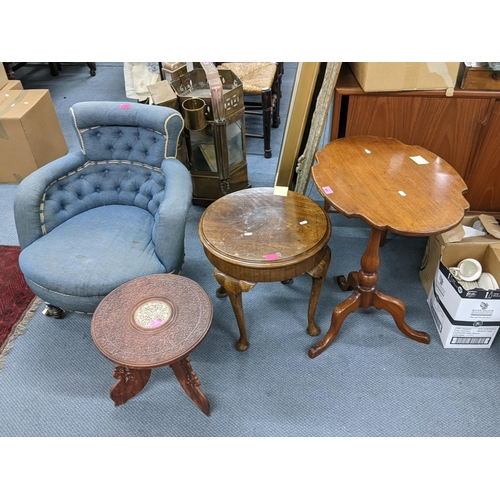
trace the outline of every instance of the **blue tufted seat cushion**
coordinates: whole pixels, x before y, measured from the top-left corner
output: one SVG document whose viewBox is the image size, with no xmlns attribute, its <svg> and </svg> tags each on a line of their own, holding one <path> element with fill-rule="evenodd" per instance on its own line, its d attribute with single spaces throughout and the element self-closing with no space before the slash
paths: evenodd
<svg viewBox="0 0 500 500">
<path fill-rule="evenodd" d="M 165 268 L 156 255 L 151 236 L 154 217 L 146 210 L 133 206 L 110 205 L 96 208 L 81 213 L 61 224 L 43 237 L 35 241 L 21 252 L 19 264 L 30 286 L 35 292 L 50 302 L 50 296 L 55 295 L 53 302 L 66 310 L 92 313 L 101 300 L 109 293 L 124 282 L 124 275 L 127 280 L 146 275 L 166 272 Z"/>
<path fill-rule="evenodd" d="M 154 216 L 164 198 L 165 177 L 161 169 L 137 162 L 121 161 L 114 161 L 87 162 L 76 169 L 70 170 L 64 175 L 57 178 L 45 190 L 42 211 L 44 231 L 49 232 L 61 223 L 82 212 L 99 206 L 115 204 L 132 205 L 147 210 Z"/>
</svg>

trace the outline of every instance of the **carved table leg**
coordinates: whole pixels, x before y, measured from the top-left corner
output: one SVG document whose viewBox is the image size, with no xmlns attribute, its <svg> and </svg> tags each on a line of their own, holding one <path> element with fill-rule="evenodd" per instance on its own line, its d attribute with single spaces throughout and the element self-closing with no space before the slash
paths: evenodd
<svg viewBox="0 0 500 500">
<path fill-rule="evenodd" d="M 145 387 L 150 377 L 151 369 L 137 370 L 120 365 L 116 365 L 114 370 L 113 377 L 119 381 L 111 388 L 110 395 L 116 406 L 123 404 L 136 395 Z"/>
<path fill-rule="evenodd" d="M 405 304 L 400 300 L 384 294 L 376 289 L 373 299 L 373 306 L 380 310 L 383 309 L 389 312 L 393 317 L 396 324 L 401 332 L 410 338 L 421 343 L 430 344 L 430 336 L 426 333 L 415 330 L 408 326 L 404 320 L 405 310 Z"/>
<path fill-rule="evenodd" d="M 217 269 L 214 269 L 214 274 L 217 281 L 225 291 L 229 297 L 237 322 L 240 334 L 240 338 L 236 343 L 236 349 L 240 351 L 244 351 L 248 349 L 249 345 L 247 338 L 246 326 L 244 318 L 241 293 L 251 290 L 255 285 L 255 283 L 235 279 L 223 273 Z"/>
<path fill-rule="evenodd" d="M 357 310 L 360 306 L 361 295 L 355 291 L 345 300 L 335 308 L 332 314 L 332 320 L 328 331 L 323 338 L 323 339 L 311 347 L 308 352 L 309 358 L 314 358 L 323 352 L 335 339 L 343 322 L 349 314 Z"/>
<path fill-rule="evenodd" d="M 309 349 L 309 357 L 314 358 L 323 352 L 335 339 L 344 320 L 349 314 L 359 308 L 366 308 L 373 306 L 379 309 L 385 309 L 392 315 L 399 329 L 407 336 L 422 343 L 430 343 L 430 338 L 428 334 L 411 329 L 404 321 L 405 307 L 402 301 L 386 295 L 375 289 L 378 276 L 377 272 L 380 265 L 379 249 L 386 236 L 387 232 L 372 228 L 367 248 L 361 259 L 361 271 L 349 273 L 347 280 L 341 275 L 338 279 L 339 286 L 345 291 L 351 288 L 354 290 L 349 298 L 336 307 L 332 314 L 332 321 L 328 331 L 322 340 Z"/>
<path fill-rule="evenodd" d="M 316 336 L 321 332 L 315 321 L 315 314 L 320 294 L 328 269 L 331 258 L 331 250 L 327 245 L 324 256 L 320 263 L 307 273 L 312 277 L 312 288 L 309 302 L 308 315 L 308 322 L 307 333 L 312 336 Z"/>
<path fill-rule="evenodd" d="M 338 284 L 342 291 L 355 290 L 358 288 L 359 284 L 358 276 L 358 272 L 350 272 L 348 276 L 347 281 L 344 276 L 338 276 L 337 280 Z"/>
<path fill-rule="evenodd" d="M 199 387 L 201 385 L 197 376 L 190 363 L 190 359 L 188 356 L 170 365 L 178 381 L 192 401 L 198 406 L 205 415 L 210 416 L 210 405 L 208 400 Z"/>
</svg>

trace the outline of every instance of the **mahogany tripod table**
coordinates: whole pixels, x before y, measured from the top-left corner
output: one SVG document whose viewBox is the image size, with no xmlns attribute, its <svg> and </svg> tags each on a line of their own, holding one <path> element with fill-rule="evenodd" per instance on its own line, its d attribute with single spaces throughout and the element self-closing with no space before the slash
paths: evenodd
<svg viewBox="0 0 500 500">
<path fill-rule="evenodd" d="M 353 290 L 352 294 L 334 309 L 329 330 L 321 340 L 309 349 L 309 357 L 314 358 L 323 352 L 335 339 L 343 322 L 349 314 L 360 308 L 374 307 L 388 311 L 392 316 L 399 330 L 408 337 L 422 343 L 431 343 L 428 333 L 413 330 L 404 320 L 405 306 L 402 301 L 379 291 L 376 286 L 380 262 L 379 247 L 384 243 L 387 230 L 409 236 L 427 236 L 444 232 L 459 224 L 470 205 L 462 195 L 467 191 L 467 186 L 459 175 L 446 161 L 422 147 L 406 145 L 394 139 L 365 136 L 358 136 L 336 140 L 328 144 L 316 154 L 317 164 L 312 167 L 312 176 L 319 191 L 325 199 L 325 204 L 346 216 L 359 218 L 371 225 L 371 232 L 367 248 L 361 260 L 361 271 L 350 272 L 346 280 L 343 275 L 336 278 L 342 291 Z"/>
<path fill-rule="evenodd" d="M 148 382 L 152 369 L 169 365 L 183 389 L 196 405 L 209 417 L 211 408 L 206 397 L 199 387 L 201 383 L 191 366 L 189 355 L 203 340 L 211 325 L 213 314 L 212 303 L 207 293 L 196 283 L 190 279 L 173 274 L 156 274 L 135 279 L 123 284 L 106 296 L 96 309 L 92 318 L 91 329 L 94 342 L 101 353 L 115 364 L 114 377 L 118 380 L 111 390 L 110 395 L 116 405 L 121 405 L 140 392 Z"/>
<path fill-rule="evenodd" d="M 312 287 L 309 302 L 307 332 L 311 335 L 318 335 L 320 331 L 314 320 L 315 312 L 323 282 L 328 270 L 331 253 L 327 244 L 331 234 L 330 219 L 320 205 L 304 195 L 289 190 L 286 196 L 275 195 L 273 188 L 251 188 L 235 192 L 218 199 L 207 208 L 200 219 L 198 232 L 207 258 L 215 266 L 214 275 L 221 288 L 216 291 L 219 297 L 229 296 L 241 335 L 236 343 L 236 350 L 245 351 L 249 347 L 242 303 L 242 293 L 251 290 L 257 282 L 287 282 L 307 272 L 312 278 Z"/>
</svg>

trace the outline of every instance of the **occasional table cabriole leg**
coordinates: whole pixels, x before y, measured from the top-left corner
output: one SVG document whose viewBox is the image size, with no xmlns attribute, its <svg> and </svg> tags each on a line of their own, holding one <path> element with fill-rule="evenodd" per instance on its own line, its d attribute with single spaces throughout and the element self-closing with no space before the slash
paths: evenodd
<svg viewBox="0 0 500 500">
<path fill-rule="evenodd" d="M 312 287 L 308 311 L 308 322 L 307 333 L 312 336 L 316 336 L 321 332 L 315 321 L 315 314 L 321 290 L 328 270 L 331 257 L 331 249 L 327 246 L 325 250 L 325 255 L 318 265 L 313 268 L 313 269 L 307 273 L 312 277 Z"/>
<path fill-rule="evenodd" d="M 198 406 L 205 415 L 210 416 L 210 405 L 208 400 L 199 387 L 201 384 L 196 374 L 191 365 L 189 356 L 188 356 L 170 365 L 178 381 L 192 401 Z"/>
<path fill-rule="evenodd" d="M 240 338 L 235 345 L 237 350 L 241 351 L 245 351 L 248 349 L 249 345 L 247 338 L 246 326 L 244 318 L 242 300 L 241 294 L 252 289 L 256 284 L 242 280 L 238 280 L 227 275 L 215 268 L 214 274 L 217 281 L 225 291 L 229 297 L 237 322 L 240 334 Z"/>
<path fill-rule="evenodd" d="M 110 395 L 116 406 L 123 404 L 130 399 L 140 393 L 147 383 L 150 377 L 151 369 L 147 369 L 141 370 L 129 368 L 121 365 L 116 365 L 114 370 L 113 377 L 119 381 L 111 388 Z"/>
</svg>

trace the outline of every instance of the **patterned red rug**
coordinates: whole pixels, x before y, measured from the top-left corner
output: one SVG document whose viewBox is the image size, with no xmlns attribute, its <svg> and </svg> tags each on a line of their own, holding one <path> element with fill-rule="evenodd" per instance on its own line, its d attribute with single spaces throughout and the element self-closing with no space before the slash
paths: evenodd
<svg viewBox="0 0 500 500">
<path fill-rule="evenodd" d="M 25 317 L 32 309 L 35 304 L 38 308 L 39 302 L 34 294 L 28 287 L 25 281 L 18 264 L 18 257 L 21 250 L 19 246 L 1 246 L 0 247 L 0 355 L 5 354 L 12 345 L 13 339 L 24 332 L 23 326 L 30 318 Z"/>
</svg>

